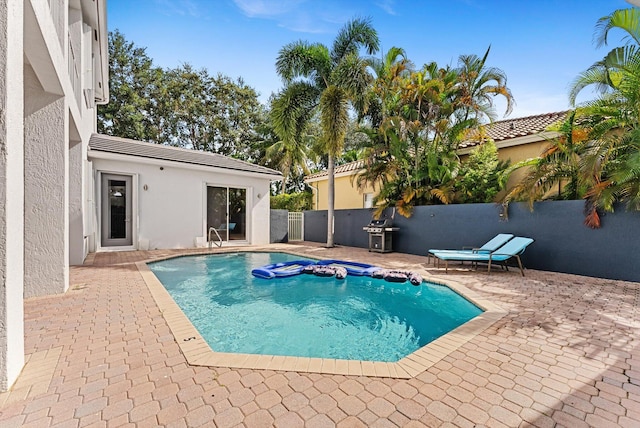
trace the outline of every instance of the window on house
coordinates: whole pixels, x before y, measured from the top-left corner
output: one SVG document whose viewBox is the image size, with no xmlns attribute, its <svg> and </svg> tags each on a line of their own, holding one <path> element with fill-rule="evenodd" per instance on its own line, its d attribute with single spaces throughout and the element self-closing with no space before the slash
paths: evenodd
<svg viewBox="0 0 640 428">
<path fill-rule="evenodd" d="M 363 207 L 366 208 L 372 208 L 373 206 L 373 200 L 374 194 L 372 193 L 365 193 L 363 196 Z"/>
</svg>

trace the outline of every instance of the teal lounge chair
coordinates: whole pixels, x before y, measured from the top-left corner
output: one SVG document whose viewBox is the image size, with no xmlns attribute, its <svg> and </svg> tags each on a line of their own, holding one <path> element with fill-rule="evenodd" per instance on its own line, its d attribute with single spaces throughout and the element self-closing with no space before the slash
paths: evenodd
<svg viewBox="0 0 640 428">
<path fill-rule="evenodd" d="M 467 253 L 488 253 L 492 252 L 496 250 L 509 241 L 514 235 L 510 234 L 502 233 L 497 235 L 489 241 L 480 247 L 476 248 L 472 247 L 465 247 L 461 250 L 450 250 L 428 249 L 428 262 L 430 261 L 429 259 L 437 252 L 442 253 L 446 252 Z"/>
<path fill-rule="evenodd" d="M 488 273 L 490 273 L 492 264 L 500 264 L 506 268 L 507 262 L 513 258 L 516 259 L 522 275 L 524 277 L 524 271 L 520 257 L 525 250 L 534 240 L 530 238 L 520 237 L 514 237 L 495 251 L 487 253 L 455 251 L 443 251 L 431 253 L 436 259 L 445 261 L 445 272 L 448 272 L 448 261 L 469 261 L 473 263 L 488 263 Z"/>
</svg>

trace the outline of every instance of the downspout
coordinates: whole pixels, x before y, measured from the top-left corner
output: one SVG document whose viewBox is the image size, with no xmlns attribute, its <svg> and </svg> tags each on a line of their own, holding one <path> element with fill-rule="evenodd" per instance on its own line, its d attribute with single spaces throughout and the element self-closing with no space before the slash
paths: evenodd
<svg viewBox="0 0 640 428">
<path fill-rule="evenodd" d="M 315 187 L 311 184 L 309 184 L 310 188 L 312 189 L 312 193 L 315 192 L 315 210 L 319 209 L 318 208 L 319 198 L 319 192 L 318 187 Z"/>
</svg>

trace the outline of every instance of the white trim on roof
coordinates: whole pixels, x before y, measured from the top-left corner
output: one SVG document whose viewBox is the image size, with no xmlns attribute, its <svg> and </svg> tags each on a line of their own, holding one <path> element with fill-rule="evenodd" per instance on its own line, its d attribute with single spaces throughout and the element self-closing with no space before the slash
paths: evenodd
<svg viewBox="0 0 640 428">
<path fill-rule="evenodd" d="M 360 168 L 360 169 L 349 170 L 349 171 L 334 174 L 334 178 L 346 177 L 354 175 L 364 170 L 364 168 Z M 319 181 L 326 180 L 328 176 L 328 172 L 325 171 L 322 175 L 317 176 L 310 178 L 306 178 L 304 179 L 305 183 L 310 183 Z"/>
<path fill-rule="evenodd" d="M 95 159 L 110 160 L 126 162 L 134 162 L 140 164 L 155 165 L 159 166 L 186 169 L 198 171 L 218 172 L 225 174 L 231 174 L 239 176 L 258 178 L 265 178 L 266 174 L 225 168 L 174 161 L 170 160 L 142 157 L 132 155 L 98 151 L 89 149 L 88 152 L 88 157 L 90 160 Z M 272 177 L 270 181 L 279 181 L 282 177 Z"/>
<path fill-rule="evenodd" d="M 89 156 L 94 158 L 113 159 L 124 161 L 134 159 L 139 162 L 159 164 L 163 162 L 168 162 L 173 165 L 180 164 L 184 168 L 202 169 L 207 170 L 215 169 L 229 173 L 259 177 L 268 177 L 272 180 L 279 180 L 283 177 L 280 172 L 272 169 L 218 154 L 173 147 L 99 134 L 93 134 L 89 143 Z"/>
</svg>

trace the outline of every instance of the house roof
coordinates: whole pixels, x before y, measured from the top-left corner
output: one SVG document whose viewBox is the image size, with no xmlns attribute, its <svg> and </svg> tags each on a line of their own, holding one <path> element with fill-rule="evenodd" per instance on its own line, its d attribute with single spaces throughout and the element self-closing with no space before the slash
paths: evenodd
<svg viewBox="0 0 640 428">
<path fill-rule="evenodd" d="M 93 134 L 89 141 L 89 150 L 94 151 L 133 156 L 143 158 L 178 162 L 188 164 L 206 166 L 230 170 L 261 174 L 266 175 L 276 179 L 281 178 L 282 174 L 275 170 L 218 154 L 174 147 L 144 142 L 101 134 Z"/>
<path fill-rule="evenodd" d="M 460 143 L 459 148 L 462 149 L 476 146 L 489 139 L 491 139 L 496 142 L 537 134 L 545 130 L 550 126 L 565 119 L 567 115 L 568 111 L 556 112 L 498 121 L 485 125 L 482 136 L 477 129 L 470 136 L 470 138 Z"/>
<path fill-rule="evenodd" d="M 364 167 L 364 161 L 360 160 L 355 161 L 340 165 L 334 167 L 334 174 L 347 173 L 347 172 L 358 171 Z M 324 170 L 305 176 L 305 180 L 308 180 L 321 177 L 328 175 L 328 171 Z"/>
</svg>

